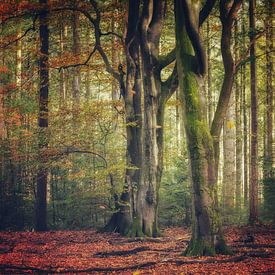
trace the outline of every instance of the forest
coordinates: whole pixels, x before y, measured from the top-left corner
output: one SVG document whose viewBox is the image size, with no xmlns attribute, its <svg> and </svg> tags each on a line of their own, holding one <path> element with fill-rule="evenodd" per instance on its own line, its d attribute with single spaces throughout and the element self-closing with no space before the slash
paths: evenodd
<svg viewBox="0 0 275 275">
<path fill-rule="evenodd" d="M 210 274 L 272 274 L 275 270 L 275 192 L 273 84 L 273 13 L 275 5 L 271 0 L 23 0 L 0 0 L 0 274 Z"/>
</svg>

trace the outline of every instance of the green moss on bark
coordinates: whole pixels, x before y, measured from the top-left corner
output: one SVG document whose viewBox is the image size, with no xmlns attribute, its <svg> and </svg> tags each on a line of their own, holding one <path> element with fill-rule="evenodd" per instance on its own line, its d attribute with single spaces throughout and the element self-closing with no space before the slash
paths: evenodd
<svg viewBox="0 0 275 275">
<path fill-rule="evenodd" d="M 195 239 L 197 240 L 192 239 L 189 244 L 185 252 L 184 253 L 185 256 L 212 256 L 216 255 L 214 246 L 212 245 L 207 241 L 202 238 L 198 239 Z"/>
<path fill-rule="evenodd" d="M 132 225 L 130 225 L 128 231 L 126 235 L 129 237 L 144 237 L 145 235 L 142 230 L 142 226 L 140 217 L 138 216 L 134 218 L 133 221 Z"/>
</svg>

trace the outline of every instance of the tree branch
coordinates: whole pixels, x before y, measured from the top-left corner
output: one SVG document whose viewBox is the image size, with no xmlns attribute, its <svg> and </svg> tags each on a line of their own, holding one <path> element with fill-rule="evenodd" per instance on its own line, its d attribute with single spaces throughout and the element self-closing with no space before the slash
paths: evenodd
<svg viewBox="0 0 275 275">
<path fill-rule="evenodd" d="M 160 56 L 159 59 L 159 66 L 160 70 L 161 70 L 173 62 L 176 58 L 176 49 L 174 48 L 173 50 L 166 55 L 164 56 Z"/>
<path fill-rule="evenodd" d="M 235 64 L 237 70 L 244 62 L 246 63 L 245 61 L 247 56 L 248 56 L 250 49 L 253 43 L 254 42 L 250 42 L 244 53 L 240 58 Z M 266 29 L 265 29 L 261 32 L 260 32 L 258 36 L 254 38 L 255 40 L 256 41 L 264 35 L 266 31 Z M 263 55 L 266 54 L 265 52 Z M 260 56 L 255 56 L 258 57 Z"/>
<path fill-rule="evenodd" d="M 192 9 L 193 6 L 190 6 L 190 4 L 188 0 L 183 0 L 182 2 L 184 15 L 186 24 L 186 30 L 192 44 L 194 51 L 196 55 L 197 63 L 197 73 L 201 75 L 204 75 L 206 71 L 206 56 L 201 39 L 199 33 L 199 22 L 196 22 L 198 10 L 198 8 L 194 6 L 194 8 Z"/>
<path fill-rule="evenodd" d="M 216 0 L 207 0 L 205 4 L 201 10 L 199 16 L 199 27 L 201 27 L 204 22 L 207 18 L 211 12 L 216 2 Z"/>
<path fill-rule="evenodd" d="M 23 38 L 31 31 L 35 31 L 35 23 L 38 17 L 38 15 L 35 15 L 34 17 L 32 26 L 25 30 L 25 32 L 19 37 L 5 44 L 0 46 L 0 49 L 3 49 L 14 43 L 15 43 Z"/>
<path fill-rule="evenodd" d="M 170 98 L 178 87 L 179 82 L 178 81 L 177 64 L 175 63 L 173 70 L 171 74 L 165 82 L 162 82 L 161 91 L 161 95 L 159 96 L 163 97 L 163 100 L 166 101 Z"/>
<path fill-rule="evenodd" d="M 93 49 L 90 53 L 86 60 L 84 61 L 86 62 L 73 64 L 62 66 L 55 69 L 58 69 L 59 73 L 62 69 L 74 68 L 75 67 L 83 66 L 87 66 L 88 63 L 93 55 L 96 51 L 97 50 L 97 46 L 95 45 Z"/>
</svg>

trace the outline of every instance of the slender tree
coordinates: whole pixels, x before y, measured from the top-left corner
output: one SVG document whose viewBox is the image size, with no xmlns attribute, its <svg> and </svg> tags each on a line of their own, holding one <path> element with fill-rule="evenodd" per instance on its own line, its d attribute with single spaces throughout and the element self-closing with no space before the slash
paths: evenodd
<svg viewBox="0 0 275 275">
<path fill-rule="evenodd" d="M 267 1 L 267 14 L 265 22 L 266 28 L 266 47 L 267 51 L 266 56 L 266 124 L 265 122 L 266 127 L 264 132 L 265 136 L 264 151 L 264 203 L 267 213 L 272 215 L 273 222 L 275 222 L 275 196 L 274 173 L 274 168 L 272 167 L 273 157 L 273 136 L 272 132 L 273 126 L 273 83 L 272 83 L 273 65 L 272 60 L 273 42 L 272 12 L 273 7 L 272 1 Z"/>
<path fill-rule="evenodd" d="M 243 161 L 242 154 L 243 156 L 242 147 L 242 131 L 241 126 L 242 128 L 241 105 L 241 92 L 240 77 L 242 77 L 239 71 L 236 75 L 235 78 L 235 105 L 236 127 L 236 175 L 235 182 L 236 186 L 235 191 L 235 198 L 236 204 L 235 202 L 236 209 L 237 211 L 241 209 L 242 187 L 242 179 L 243 181 L 242 172 L 242 159 Z M 238 23 L 236 19 L 235 24 L 235 58 L 236 62 L 239 59 L 240 53 L 238 49 L 239 48 L 238 31 Z"/>
<path fill-rule="evenodd" d="M 80 67 L 78 66 L 73 68 L 73 73 L 72 94 L 72 102 L 73 122 L 74 132 L 76 132 L 77 125 L 77 121 L 80 104 L 80 88 L 81 82 L 80 84 L 81 79 L 80 74 Z M 72 49 L 73 47 L 73 53 L 76 59 L 80 59 L 80 43 L 79 28 L 80 26 L 79 13 L 76 11 L 73 12 L 72 21 L 73 42 Z"/>
<path fill-rule="evenodd" d="M 40 81 L 39 100 L 39 115 L 38 120 L 39 132 L 38 136 L 39 148 L 39 152 L 38 156 L 39 160 L 39 164 L 37 178 L 36 206 L 36 231 L 43 231 L 47 230 L 47 176 L 48 174 L 46 164 L 46 150 L 48 146 L 47 127 L 48 129 L 48 102 L 49 80 L 48 60 L 49 48 L 49 36 L 47 14 L 46 5 L 47 7 L 47 0 L 39 0 L 40 5 L 41 3 L 42 9 L 39 15 L 39 27 L 40 47 L 39 70 Z"/>
<path fill-rule="evenodd" d="M 249 223 L 254 224 L 258 222 L 258 119 L 258 107 L 257 92 L 256 67 L 256 62 L 255 49 L 256 45 L 255 34 L 255 8 L 256 0 L 249 0 L 249 20 L 250 32 L 249 36 L 250 40 L 250 79 L 251 101 L 251 131 L 250 154 L 250 175 L 249 204 Z"/>
</svg>

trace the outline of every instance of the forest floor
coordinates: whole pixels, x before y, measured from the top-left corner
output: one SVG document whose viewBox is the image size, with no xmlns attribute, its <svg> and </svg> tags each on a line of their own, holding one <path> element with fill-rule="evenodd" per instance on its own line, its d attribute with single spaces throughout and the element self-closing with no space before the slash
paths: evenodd
<svg viewBox="0 0 275 275">
<path fill-rule="evenodd" d="M 275 274 L 275 228 L 259 226 L 254 228 L 244 227 L 229 227 L 225 229 L 225 236 L 229 245 L 233 251 L 233 255 L 227 256 L 205 257 L 185 257 L 181 255 L 190 239 L 190 230 L 185 228 L 168 228 L 163 231 L 163 236 L 159 238 L 133 239 L 125 238 L 113 233 L 98 233 L 94 231 L 58 231 L 42 233 L 30 232 L 0 232 L 0 274 L 103 274 L 131 274 L 135 275 L 144 274 L 242 274 Z M 247 235 L 253 236 L 255 241 L 246 240 Z"/>
</svg>

